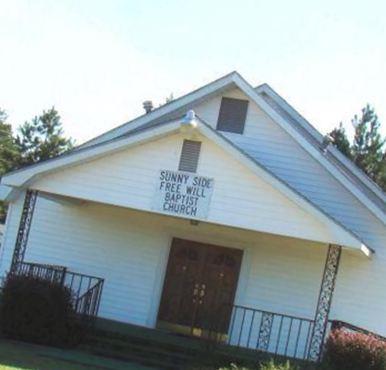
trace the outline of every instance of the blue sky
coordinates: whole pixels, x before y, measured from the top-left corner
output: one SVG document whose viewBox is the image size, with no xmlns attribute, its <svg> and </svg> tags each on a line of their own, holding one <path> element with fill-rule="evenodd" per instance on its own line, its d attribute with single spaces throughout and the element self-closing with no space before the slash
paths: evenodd
<svg viewBox="0 0 386 370">
<path fill-rule="evenodd" d="M 11 123 L 16 126 L 54 104 L 61 114 L 66 133 L 76 138 L 79 143 L 142 113 L 142 102 L 149 98 L 158 105 L 172 92 L 176 97 L 236 69 L 254 86 L 266 81 L 324 134 L 343 120 L 351 129 L 350 118 L 368 102 L 375 106 L 386 135 L 386 1 L 265 1 L 175 1 L 121 1 L 117 0 L 101 1 L 42 1 L 0 0 L 0 107 L 8 111 Z"/>
</svg>

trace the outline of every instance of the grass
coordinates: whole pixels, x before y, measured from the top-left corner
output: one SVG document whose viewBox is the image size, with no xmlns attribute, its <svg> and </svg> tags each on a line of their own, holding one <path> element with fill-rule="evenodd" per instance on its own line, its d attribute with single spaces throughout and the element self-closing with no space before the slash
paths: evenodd
<svg viewBox="0 0 386 370">
<path fill-rule="evenodd" d="M 136 364 L 112 360 L 75 350 L 66 350 L 42 346 L 7 340 L 0 339 L 0 370 L 150 370 L 149 368 Z"/>
</svg>

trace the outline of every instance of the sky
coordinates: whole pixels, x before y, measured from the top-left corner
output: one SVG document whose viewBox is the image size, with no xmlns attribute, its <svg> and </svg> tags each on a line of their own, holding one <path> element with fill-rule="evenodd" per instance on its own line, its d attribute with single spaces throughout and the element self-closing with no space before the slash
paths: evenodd
<svg viewBox="0 0 386 370">
<path fill-rule="evenodd" d="M 143 113 L 142 102 L 151 99 L 157 107 L 172 93 L 177 98 L 235 69 L 254 86 L 266 82 L 324 134 L 343 121 L 351 133 L 351 118 L 367 103 L 373 104 L 382 124 L 382 131 L 386 136 L 386 2 L 382 0 L 357 1 L 259 0 L 218 1 L 214 0 L 177 1 L 83 0 L 0 0 L 0 107 L 6 110 L 14 128 L 54 105 L 61 115 L 66 135 L 72 136 L 79 144 Z"/>
</svg>

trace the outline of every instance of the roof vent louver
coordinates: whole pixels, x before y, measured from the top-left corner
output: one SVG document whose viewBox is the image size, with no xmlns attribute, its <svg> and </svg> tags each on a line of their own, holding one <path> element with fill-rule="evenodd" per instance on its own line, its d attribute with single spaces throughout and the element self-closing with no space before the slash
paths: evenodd
<svg viewBox="0 0 386 370">
<path fill-rule="evenodd" d="M 184 140 L 181 153 L 179 165 L 179 171 L 193 172 L 197 171 L 198 162 L 200 153 L 201 146 L 201 142 L 197 141 L 189 140 Z"/>
</svg>

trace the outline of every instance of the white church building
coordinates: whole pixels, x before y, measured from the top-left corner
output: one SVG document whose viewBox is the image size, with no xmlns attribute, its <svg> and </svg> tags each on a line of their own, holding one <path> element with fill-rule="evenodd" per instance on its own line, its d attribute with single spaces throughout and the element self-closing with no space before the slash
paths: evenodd
<svg viewBox="0 0 386 370">
<path fill-rule="evenodd" d="M 1 178 L 1 198 L 10 203 L 0 255 L 0 276 L 12 271 L 26 271 L 60 279 L 75 291 L 77 311 L 119 322 L 200 337 L 204 340 L 214 336 L 227 344 L 306 359 L 317 359 L 330 327 L 338 322 L 386 336 L 386 258 L 385 193 L 352 163 L 324 139 L 322 135 L 282 98 L 266 84 L 254 88 L 235 71 L 154 110 L 148 104 L 146 114 L 105 133 L 61 156 L 7 174 Z"/>
</svg>

